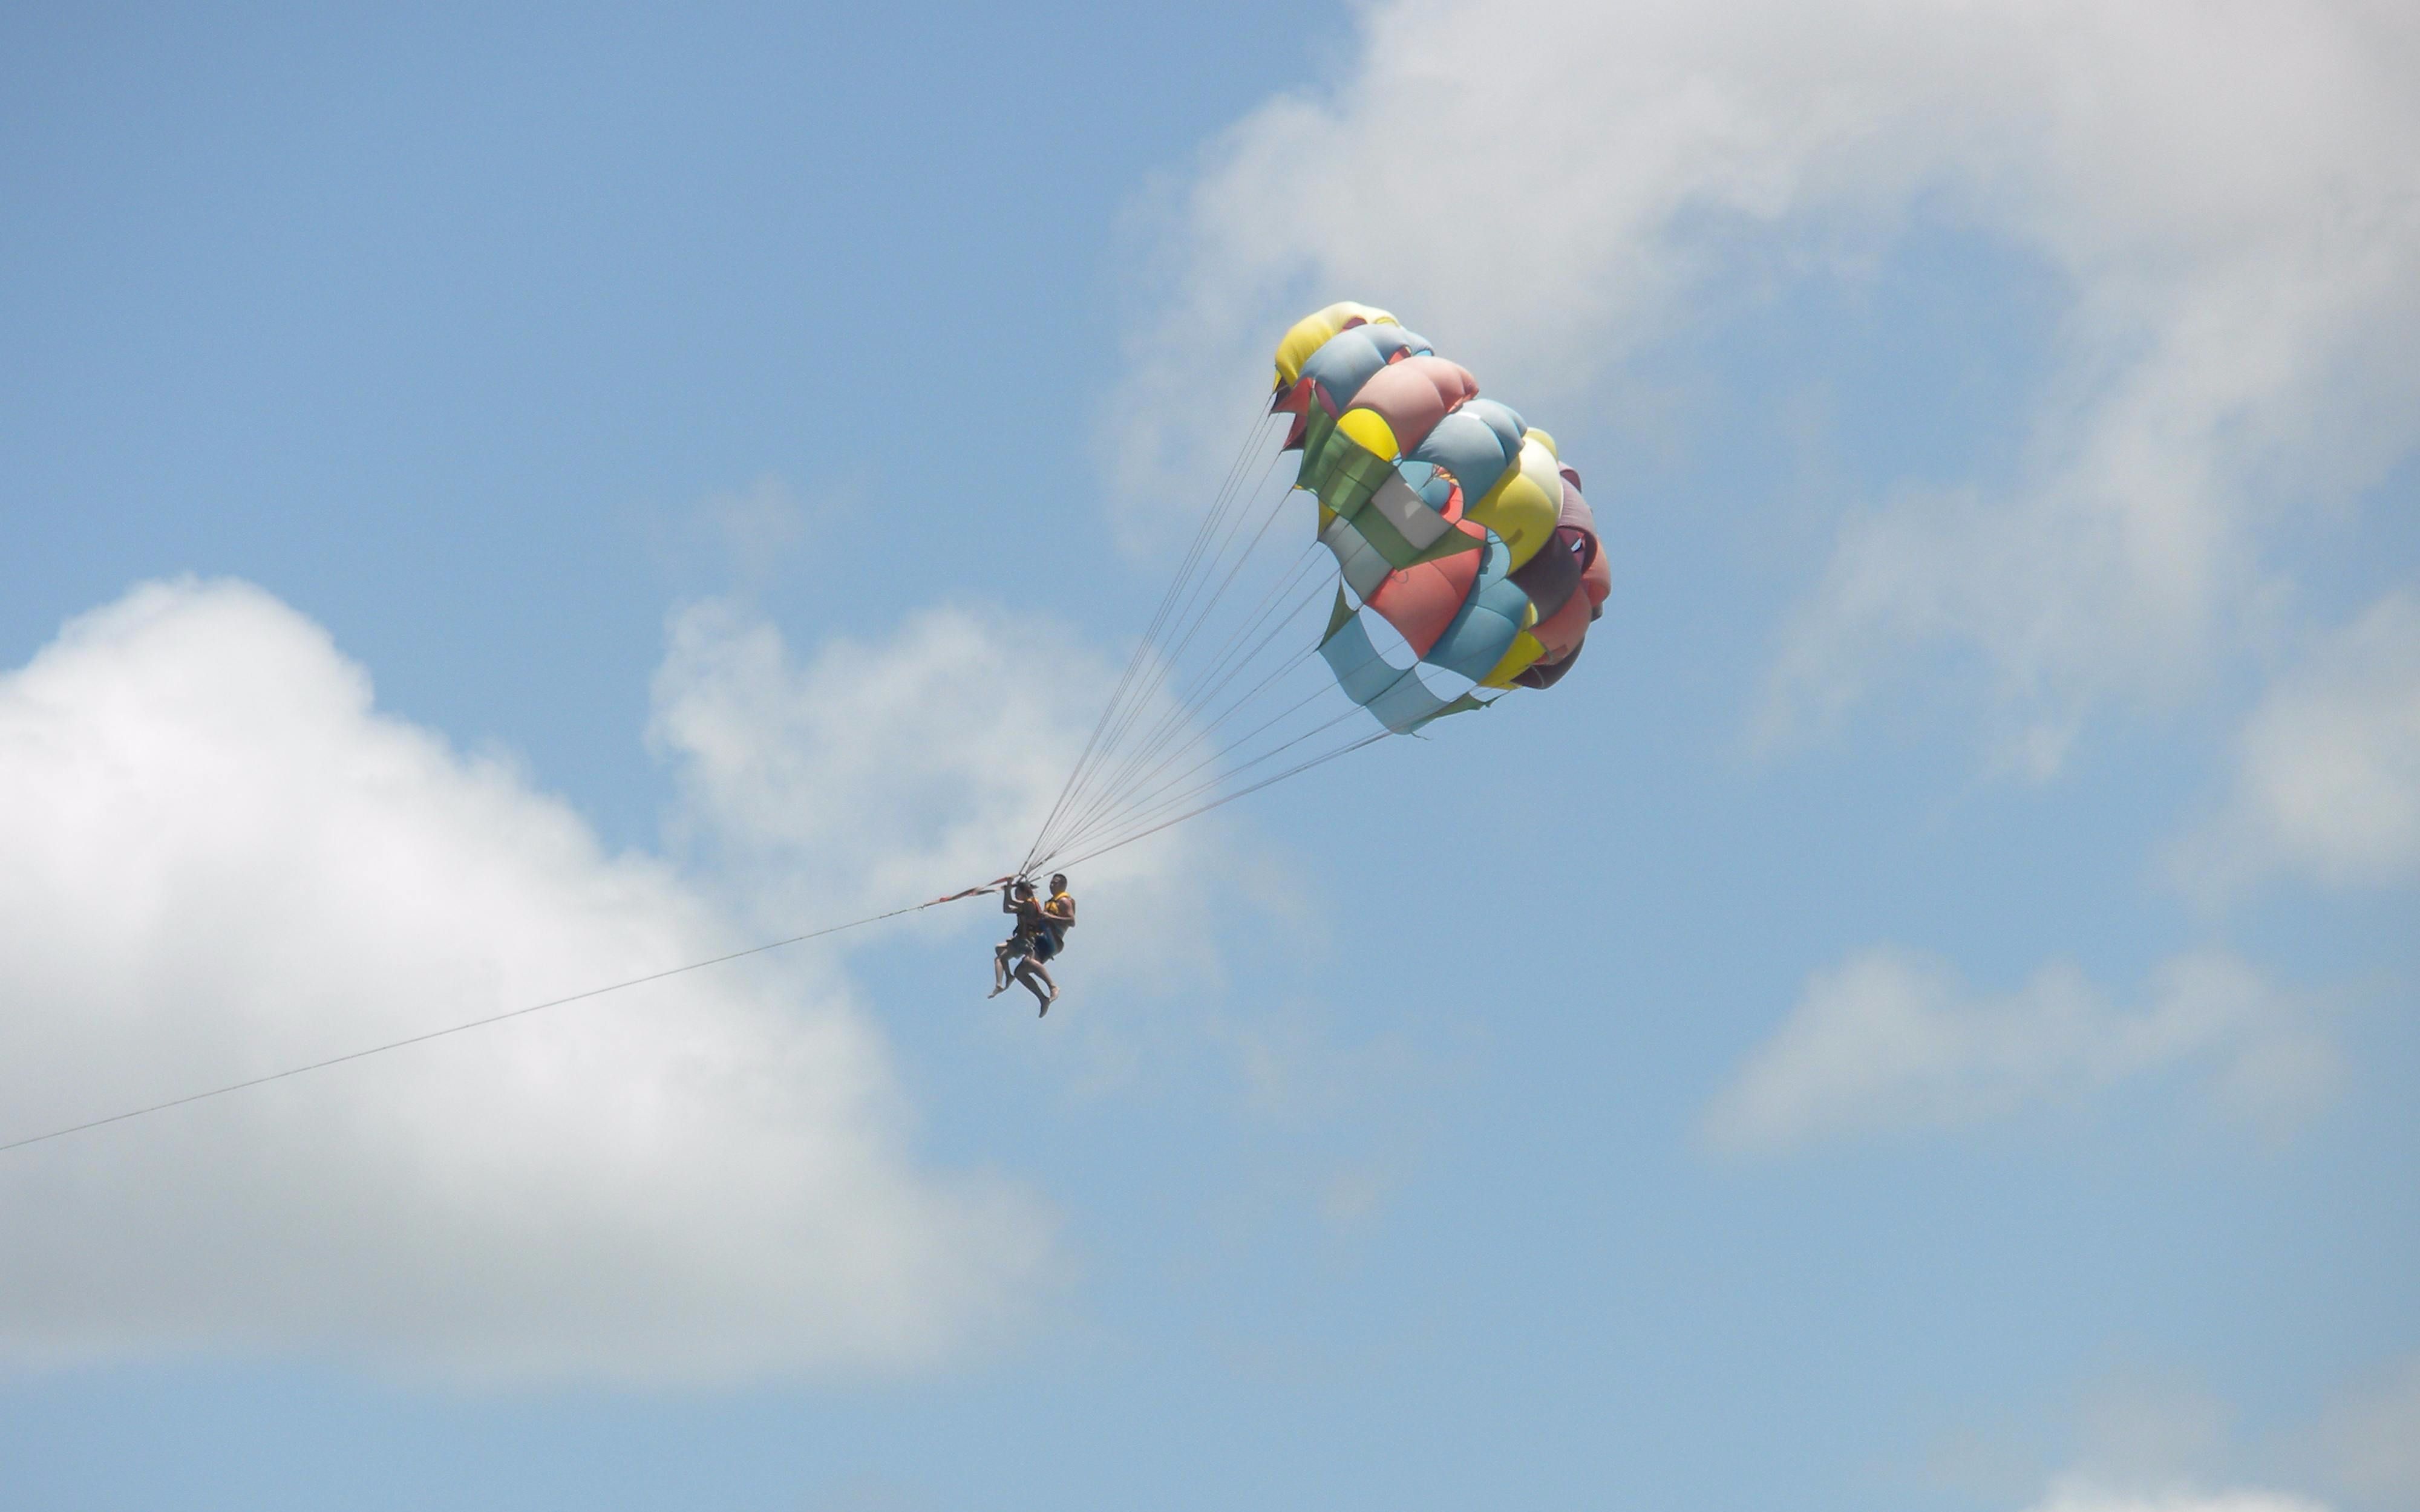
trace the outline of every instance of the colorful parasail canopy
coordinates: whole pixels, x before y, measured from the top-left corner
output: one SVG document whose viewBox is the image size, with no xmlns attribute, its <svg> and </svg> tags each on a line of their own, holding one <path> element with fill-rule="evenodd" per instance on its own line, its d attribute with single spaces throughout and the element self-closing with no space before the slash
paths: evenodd
<svg viewBox="0 0 2420 1512">
<path fill-rule="evenodd" d="M 1077 864 L 1447 715 L 1484 706 L 1513 687 L 1552 687 L 1570 668 L 1609 593 L 1609 568 L 1576 472 L 1561 463 L 1555 443 L 1383 310 L 1346 301 L 1299 320 L 1277 347 L 1273 399 L 1211 505 L 1019 871 Z M 1243 572 L 1298 491 L 1315 496 L 1317 538 L 1255 593 Z M 1298 475 L 1270 495 L 1279 458 L 1298 450 Z M 1284 445 L 1272 456 L 1261 440 L 1284 416 Z M 1253 482 L 1252 455 L 1268 455 L 1270 471 Z"/>
<path fill-rule="evenodd" d="M 1569 670 L 1610 591 L 1609 568 L 1576 471 L 1561 463 L 1553 440 L 1502 403 L 1481 396 L 1477 380 L 1381 309 L 1347 301 L 1330 305 L 1295 324 L 1278 347 L 1272 411 L 1295 415 L 1283 445 L 1303 453 L 1295 486 L 1317 497 L 1319 539 L 1333 552 L 1342 577 L 1319 650 L 1342 689 L 1390 731 L 1405 733 L 1444 716 L 1481 706 L 1512 687 L 1550 687 Z"/>
</svg>

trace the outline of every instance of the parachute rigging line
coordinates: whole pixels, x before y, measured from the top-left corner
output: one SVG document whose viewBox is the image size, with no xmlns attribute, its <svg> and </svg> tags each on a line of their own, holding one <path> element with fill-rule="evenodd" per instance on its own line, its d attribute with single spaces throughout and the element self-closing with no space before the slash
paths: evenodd
<svg viewBox="0 0 2420 1512">
<path fill-rule="evenodd" d="M 1137 642 L 1119 681 L 1042 826 L 1046 835 L 1088 772 L 1088 764 L 1123 704 L 1127 691 L 1156 643 L 1159 632 L 1186 585 L 1202 549 L 1213 533 L 1226 502 L 1245 471 L 1255 448 L 1272 428 L 1273 416 L 1263 413 L 1247 431 L 1229 468 L 1214 506 L 1206 512 L 1140 640 Z M 1018 872 L 1031 871 L 1034 853 L 1030 850 Z M 1038 835 L 1034 850 L 1041 848 Z"/>
<path fill-rule="evenodd" d="M 1094 767 L 1075 789 L 1071 804 L 1095 800 L 1100 795 L 1089 792 L 1094 779 L 1115 760 L 1121 774 L 1131 758 L 1122 745 L 1151 702 L 1166 685 L 1177 662 L 1231 587 L 1285 501 L 1281 495 L 1215 588 L 1203 589 L 1226 560 L 1226 554 L 1249 514 L 1249 504 L 1274 471 L 1280 457 L 1274 456 L 1254 486 L 1214 507 L 1211 524 L 1228 516 L 1225 533 L 1208 558 L 1208 566 L 1197 575 L 1188 570 L 1184 576 L 1190 578 L 1172 621 L 1184 627 L 1163 644 L 1146 640 L 1152 666 L 1129 692 L 1105 742 L 1094 751 Z M 1109 786 L 1113 791 L 1118 779 L 1112 778 Z"/>
<path fill-rule="evenodd" d="M 1204 628 L 1264 538 L 1285 501 L 1282 494 L 1248 535 L 1253 506 L 1284 455 L 1276 452 L 1248 487 L 1243 486 L 1256 450 L 1264 445 L 1280 418 L 1264 413 L 1255 418 L 1217 496 L 1208 508 L 1118 683 L 1018 871 L 1030 872 L 1054 846 L 1054 840 L 1103 810 L 1116 810 L 1125 777 L 1136 763 L 1140 748 L 1156 736 L 1161 716 L 1152 711 L 1185 652 Z M 1192 701 L 1202 697 L 1201 679 L 1173 711 L 1180 723 Z"/>
<path fill-rule="evenodd" d="M 979 894 L 989 888 L 978 887 L 913 904 L 557 998 L 424 1032 L 390 1041 L 0 1144 L 0 1154 L 179 1107 L 524 1016 L 854 929 Z"/>
<path fill-rule="evenodd" d="M 1269 749 L 1186 791 L 1166 796 L 1168 790 L 1217 758 L 1245 744 L 1332 689 L 1325 685 L 1226 748 L 1203 759 L 1131 805 L 1112 821 L 1062 842 L 1061 851 L 1082 845 L 1089 846 L 1084 858 L 1103 854 L 1166 826 L 1158 824 L 1130 834 L 1133 825 L 1146 822 L 1172 807 L 1190 800 L 1355 717 L 1361 710 L 1353 705 Z M 1337 751 L 1289 769 L 1280 777 L 1291 776 L 1373 742 L 1363 738 Z M 1177 816 L 1182 819 L 1221 805 L 1225 798 Z M 1105 834 L 1124 837 L 1095 845 Z M 1256 791 L 1269 782 L 1262 780 L 1244 791 Z M 1382 729 L 1379 737 L 1397 732 Z"/>
<path fill-rule="evenodd" d="M 1325 561 L 1325 548 L 1315 542 L 1307 547 L 1291 572 L 1272 584 L 1244 622 L 1238 625 L 1198 675 L 1141 739 L 1136 760 L 1129 763 L 1128 770 L 1147 758 L 1184 725 L 1186 712 L 1205 707 L 1265 648 L 1269 636 L 1245 653 L 1242 660 L 1229 666 L 1249 637 L 1277 614 L 1278 622 L 1270 636 L 1280 631 L 1313 600 L 1325 595 L 1328 584 L 1317 581 L 1301 597 L 1289 599 Z M 1125 772 L 1110 783 L 1113 792 L 1127 779 Z"/>
<path fill-rule="evenodd" d="M 1066 817 L 1042 840 L 1044 856 L 1132 803 L 1160 775 L 1274 684 L 1311 659 L 1316 646 L 1305 645 L 1284 657 L 1271 671 L 1209 718 L 1188 722 L 1187 714 L 1205 711 L 1313 603 L 1329 590 L 1326 581 L 1312 581 L 1308 591 L 1280 606 L 1280 595 L 1298 590 L 1325 553 L 1315 542 L 1290 576 L 1273 586 L 1250 619 L 1237 628 L 1210 665 L 1142 740 L 1119 772 L 1090 803 Z M 1267 628 L 1259 640 L 1244 651 L 1244 639 L 1266 624 Z"/>
<path fill-rule="evenodd" d="M 1119 811 L 1060 841 L 1040 864 L 1051 865 L 1057 855 L 1082 845 L 1082 854 L 1063 864 L 1071 866 L 1120 848 L 1262 789 L 1365 748 L 1398 732 L 1388 728 L 1357 739 L 1231 793 L 1161 820 L 1168 810 L 1217 790 L 1220 785 L 1355 717 L 1361 709 L 1355 704 L 1266 750 L 1179 794 L 1167 793 L 1201 767 L 1244 745 L 1333 689 L 1326 684 L 1246 734 L 1124 807 Z M 1358 671 L 1385 658 L 1374 649 L 1353 669 Z M 1272 682 L 1310 656 L 1306 652 L 1263 684 Z M 1415 668 L 1404 668 L 1393 680 L 1394 685 L 1415 676 Z"/>
<path fill-rule="evenodd" d="M 1234 715 L 1256 705 L 1262 695 L 1313 660 L 1316 647 L 1305 647 L 1284 657 L 1267 673 L 1212 717 L 1195 724 L 1190 733 L 1124 784 L 1121 801 L 1082 816 L 1049 841 L 1044 859 L 1071 848 L 1153 803 L 1168 785 L 1196 772 L 1212 761 L 1230 755 L 1308 704 L 1333 691 L 1333 684 L 1323 679 L 1310 693 L 1186 768 L 1168 782 L 1160 781 L 1164 775 Z M 1264 636 L 1264 646 L 1291 624 L 1291 615 Z M 1266 759 L 1270 752 L 1245 762 L 1237 772 Z"/>
<path fill-rule="evenodd" d="M 1160 628 L 1187 581 L 1191 566 L 1215 529 L 1218 512 L 1216 508 L 1205 514 L 1194 538 L 1163 596 L 1142 638 L 1139 640 L 1115 688 L 1045 822 L 1046 832 L 1076 790 L 1090 759 L 1121 706 L 1125 693 L 1147 658 Z M 1231 466 L 1220 495 L 1222 501 L 1248 462 L 1254 444 L 1267 429 L 1265 419 L 1249 431 Z M 1030 871 L 1032 860 L 1031 851 L 1018 872 Z"/>
<path fill-rule="evenodd" d="M 1311 703 L 1333 691 L 1332 685 L 1323 683 L 1310 693 L 1239 737 L 1143 791 L 1115 812 L 1101 816 L 1070 832 L 1036 863 L 1049 866 L 1057 856 L 1162 810 L 1171 801 L 1180 802 L 1275 757 L 1280 752 L 1352 717 L 1355 710 L 1347 710 L 1305 733 L 1170 800 L 1168 791 L 1217 760 L 1229 755 Z M 1264 687 L 1311 661 L 1307 652 L 1293 659 L 1263 682 Z M 1156 766 L 1150 777 L 1155 779 L 1183 755 L 1182 750 Z"/>
<path fill-rule="evenodd" d="M 1320 635 L 1302 616 L 1331 591 L 1334 579 L 1316 571 L 1330 552 L 1316 539 L 1271 579 L 1235 624 L 1204 636 L 1297 490 L 1292 480 L 1260 503 L 1285 452 L 1279 450 L 1249 487 L 1237 487 L 1245 470 L 1233 465 L 1019 869 L 1020 876 L 1093 858 L 1374 743 L 1394 731 L 1382 730 L 1246 782 L 1250 774 L 1364 711 L 1358 703 L 1239 757 L 1311 703 L 1341 693 L 1329 680 L 1267 716 L 1264 699 L 1298 669 L 1318 659 Z M 1249 710 L 1254 723 L 1240 736 L 1213 744 L 1218 732 Z M 1197 640 L 1214 648 L 1197 671 L 1185 664 Z M 1268 439 L 1265 422 L 1247 437 L 1244 455 Z"/>
<path fill-rule="evenodd" d="M 1394 731 L 1382 729 L 1353 741 L 1345 746 L 1302 763 L 1196 808 L 1171 817 L 1139 833 L 1127 836 L 1075 857 L 1063 864 L 1074 866 L 1259 791 L 1264 788 L 1366 748 L 1395 734 Z"/>
</svg>

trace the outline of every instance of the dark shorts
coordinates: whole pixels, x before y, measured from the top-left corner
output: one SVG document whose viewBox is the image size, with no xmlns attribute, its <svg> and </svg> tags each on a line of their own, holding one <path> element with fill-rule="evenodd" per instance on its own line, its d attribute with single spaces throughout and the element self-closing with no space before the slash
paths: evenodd
<svg viewBox="0 0 2420 1512">
<path fill-rule="evenodd" d="M 1061 947 L 1047 932 L 1038 931 L 1032 933 L 1020 932 L 1012 934 L 1001 948 L 1009 958 L 1029 957 L 1037 962 L 1047 963 L 1058 954 Z"/>
</svg>

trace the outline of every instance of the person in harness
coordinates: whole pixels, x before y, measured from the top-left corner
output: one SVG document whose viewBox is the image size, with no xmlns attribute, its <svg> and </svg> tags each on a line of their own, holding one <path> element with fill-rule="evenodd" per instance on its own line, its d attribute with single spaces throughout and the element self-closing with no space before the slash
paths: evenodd
<svg viewBox="0 0 2420 1512">
<path fill-rule="evenodd" d="M 1067 886 L 1068 878 L 1064 873 L 1056 873 L 1050 879 L 1051 894 L 1042 904 L 1044 927 L 1049 938 L 1048 952 L 1045 959 L 1053 959 L 1063 951 L 1066 936 L 1076 923 L 1076 902 Z"/>
<path fill-rule="evenodd" d="M 1047 964 L 1063 950 L 1066 934 L 1075 922 L 1076 905 L 1063 873 L 1051 878 L 1052 893 L 1047 901 L 1036 902 L 1032 883 L 1016 881 L 1003 896 L 1002 910 L 1017 918 L 1010 937 L 996 948 L 994 997 L 1006 990 L 1012 980 L 1026 986 L 1037 997 L 1038 1016 L 1045 1015 L 1060 993 Z"/>
<path fill-rule="evenodd" d="M 995 949 L 995 984 L 989 995 L 996 996 L 1007 990 L 1014 974 L 1016 980 L 1024 981 L 1040 997 L 1042 993 L 1026 975 L 1037 938 L 1045 933 L 1042 906 L 1035 897 L 1032 883 L 1018 879 L 1002 889 L 1002 911 L 1016 918 L 1011 934 Z"/>
</svg>

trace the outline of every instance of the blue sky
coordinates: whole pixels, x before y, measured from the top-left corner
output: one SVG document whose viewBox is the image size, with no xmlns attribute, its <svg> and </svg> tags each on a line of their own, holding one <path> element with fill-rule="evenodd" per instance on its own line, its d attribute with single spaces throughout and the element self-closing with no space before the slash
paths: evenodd
<svg viewBox="0 0 2420 1512">
<path fill-rule="evenodd" d="M 519 8 L 392 18 L 104 11 L 7 21 L 0 93 L 0 1103 L 7 1138 L 781 936 L 995 875 L 1030 839 L 1259 393 L 1276 335 L 1329 298 L 1385 303 L 1557 437 L 1606 526 L 1616 588 L 1584 666 L 1556 688 L 1311 773 L 1078 875 L 1086 913 L 1048 1020 L 981 997 L 994 918 L 978 903 L 0 1158 L 0 1501 L 29 1506 L 1654 1506 L 2262 1512 L 2420 1507 L 2413 900 L 2420 878 L 2420 226 L 2412 217 L 2420 33 L 2387 11 L 1741 4 L 1719 12 L 1438 1 L 1349 9 L 597 13 Z"/>
</svg>

